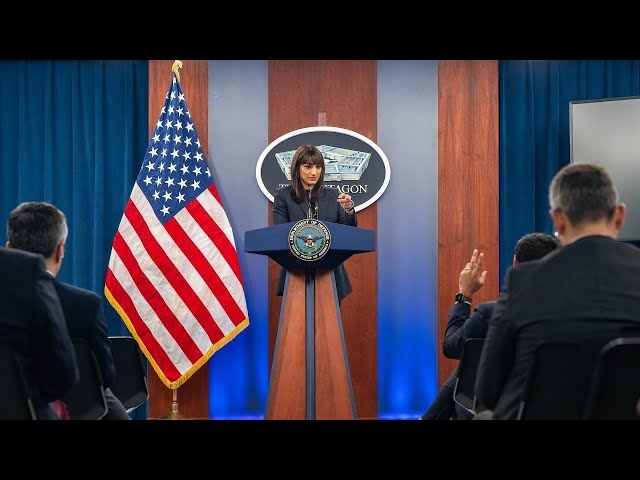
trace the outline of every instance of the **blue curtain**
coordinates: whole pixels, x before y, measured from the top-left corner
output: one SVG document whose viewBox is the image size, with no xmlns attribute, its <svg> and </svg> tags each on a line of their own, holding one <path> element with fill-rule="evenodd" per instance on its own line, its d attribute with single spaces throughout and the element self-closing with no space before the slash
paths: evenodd
<svg viewBox="0 0 640 480">
<path fill-rule="evenodd" d="M 0 61 L 0 89 L 3 99 L 0 115 L 0 221 L 5 223 L 9 212 L 19 203 L 25 201 L 46 201 L 54 204 L 67 215 L 69 233 L 63 264 L 58 279 L 103 294 L 104 282 L 112 241 L 148 145 L 148 61 Z M 103 297 L 110 335 L 130 335 L 125 325 Z M 137 409 L 132 418 L 147 418 L 146 405 Z"/>
<path fill-rule="evenodd" d="M 524 234 L 535 231 L 552 232 L 552 224 L 548 212 L 548 186 L 555 173 L 570 161 L 569 101 L 609 98 L 640 95 L 640 61 L 612 60 L 562 60 L 538 61 L 501 61 L 499 66 L 500 126 L 500 192 L 500 285 L 507 268 L 511 265 L 515 243 Z"/>
</svg>

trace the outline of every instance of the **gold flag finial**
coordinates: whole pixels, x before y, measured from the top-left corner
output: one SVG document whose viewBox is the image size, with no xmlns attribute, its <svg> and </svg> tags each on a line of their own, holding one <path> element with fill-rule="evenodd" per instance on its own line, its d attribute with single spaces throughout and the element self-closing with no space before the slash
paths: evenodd
<svg viewBox="0 0 640 480">
<path fill-rule="evenodd" d="M 178 82 L 180 82 L 180 78 L 179 69 L 182 68 L 183 65 L 181 61 L 179 60 L 175 60 L 173 65 L 172 68 L 172 73 L 173 71 L 176 75 Z"/>
</svg>

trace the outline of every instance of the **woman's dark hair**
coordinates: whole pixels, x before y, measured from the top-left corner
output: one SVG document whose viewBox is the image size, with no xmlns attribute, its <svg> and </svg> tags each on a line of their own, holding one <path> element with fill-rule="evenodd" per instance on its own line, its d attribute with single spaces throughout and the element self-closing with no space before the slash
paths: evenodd
<svg viewBox="0 0 640 480">
<path fill-rule="evenodd" d="M 322 154 L 317 147 L 310 145 L 301 145 L 296 151 L 292 159 L 291 172 L 291 177 L 292 197 L 298 203 L 302 202 L 305 198 L 308 198 L 308 194 L 304 184 L 302 183 L 299 172 L 302 165 L 306 164 L 323 166 L 322 174 L 313 188 L 311 197 L 313 203 L 317 202 L 318 196 L 323 192 L 324 184 L 325 162 Z"/>
</svg>

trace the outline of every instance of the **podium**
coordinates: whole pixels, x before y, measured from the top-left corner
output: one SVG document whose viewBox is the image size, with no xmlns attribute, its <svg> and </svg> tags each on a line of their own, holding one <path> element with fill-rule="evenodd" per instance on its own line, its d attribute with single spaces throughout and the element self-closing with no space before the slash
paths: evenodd
<svg viewBox="0 0 640 480">
<path fill-rule="evenodd" d="M 302 221 L 281 224 L 245 232 L 245 252 L 269 256 L 287 271 L 268 392 L 265 419 L 301 420 L 325 419 L 329 420 L 356 419 L 357 413 L 333 269 L 353 255 L 375 250 L 375 231 L 329 222 L 315 222 L 328 231 L 330 240 L 327 249 L 320 258 L 309 260 L 294 255 L 291 245 L 293 228 Z"/>
</svg>

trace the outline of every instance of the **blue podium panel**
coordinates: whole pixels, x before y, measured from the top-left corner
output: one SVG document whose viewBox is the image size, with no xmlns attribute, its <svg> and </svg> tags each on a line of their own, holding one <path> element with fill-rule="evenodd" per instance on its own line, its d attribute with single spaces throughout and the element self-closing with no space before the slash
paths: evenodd
<svg viewBox="0 0 640 480">
<path fill-rule="evenodd" d="M 291 251 L 289 243 L 289 234 L 291 230 L 298 222 L 291 222 L 245 232 L 245 252 L 266 255 L 288 270 L 297 269 L 319 268 L 324 269 L 333 269 L 354 254 L 375 251 L 375 231 L 331 222 L 320 222 L 329 230 L 331 239 L 328 252 L 318 260 L 306 261 L 295 256 Z"/>
</svg>

